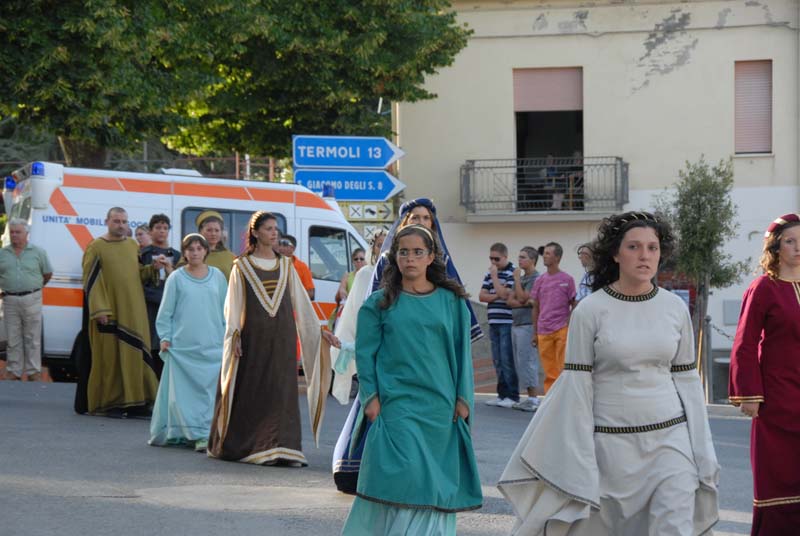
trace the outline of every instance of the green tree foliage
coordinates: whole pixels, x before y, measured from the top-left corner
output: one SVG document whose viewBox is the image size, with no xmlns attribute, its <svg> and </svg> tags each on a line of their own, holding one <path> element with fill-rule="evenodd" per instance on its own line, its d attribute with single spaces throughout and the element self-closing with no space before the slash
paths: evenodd
<svg viewBox="0 0 800 536">
<path fill-rule="evenodd" d="M 173 129 L 183 120 L 177 112 L 182 102 L 201 94 L 205 87 L 219 80 L 214 70 L 215 57 L 236 53 L 250 32 L 241 30 L 254 21 L 247 17 L 253 2 L 246 0 L 215 1 L 193 0 L 90 0 L 84 1 L 6 0 L 0 6 L 0 79 L 3 89 L 0 95 L 0 115 L 17 117 L 20 123 L 56 133 L 68 160 L 101 165 L 107 148 L 127 146 L 152 134 L 160 135 Z"/>
<path fill-rule="evenodd" d="M 748 263 L 733 261 L 731 255 L 725 252 L 725 243 L 736 235 L 739 225 L 736 220 L 737 208 L 730 196 L 734 184 L 732 160 L 723 160 L 711 167 L 703 157 L 696 163 L 686 162 L 686 169 L 679 171 L 679 179 L 670 191 L 659 196 L 657 203 L 658 210 L 667 216 L 673 224 L 679 240 L 675 258 L 677 271 L 685 274 L 697 284 L 707 279 L 711 288 L 723 288 L 738 282 L 747 269 Z"/>
<path fill-rule="evenodd" d="M 56 133 L 70 164 L 102 165 L 107 148 L 123 148 L 154 135 L 170 138 L 172 147 L 200 154 L 237 150 L 280 156 L 288 152 L 292 133 L 385 133 L 388 125 L 373 111 L 378 99 L 412 101 L 433 96 L 421 88 L 425 75 L 451 63 L 456 53 L 465 46 L 468 32 L 456 25 L 447 1 L 360 0 L 83 0 L 7 0 L 0 4 L 0 82 L 0 119 L 13 115 L 24 125 Z"/>
<path fill-rule="evenodd" d="M 693 313 L 693 324 L 695 337 L 702 352 L 701 361 L 706 363 L 707 349 L 702 343 L 702 325 L 707 313 L 710 288 L 724 288 L 740 281 L 741 277 L 748 269 L 749 261 L 734 261 L 731 255 L 725 252 L 726 242 L 735 236 L 739 225 L 736 220 L 737 208 L 730 196 L 734 184 L 732 159 L 722 160 L 712 167 L 702 156 L 697 163 L 686 162 L 686 168 L 679 172 L 679 179 L 670 190 L 658 196 L 655 202 L 656 208 L 670 220 L 678 238 L 678 247 L 674 259 L 676 271 L 686 275 L 697 287 L 697 296 Z"/>
<path fill-rule="evenodd" d="M 390 124 L 375 113 L 378 100 L 411 102 L 435 97 L 422 87 L 425 76 L 452 63 L 454 57 L 466 45 L 469 32 L 457 24 L 447 1 L 349 0 L 287 1 L 263 2 L 267 22 L 244 45 L 245 51 L 219 67 L 226 81 L 213 87 L 205 97 L 186 108 L 186 113 L 198 119 L 171 139 L 173 146 L 199 153 L 224 146 L 247 152 L 281 157 L 289 154 L 292 133 L 389 135 Z"/>
</svg>

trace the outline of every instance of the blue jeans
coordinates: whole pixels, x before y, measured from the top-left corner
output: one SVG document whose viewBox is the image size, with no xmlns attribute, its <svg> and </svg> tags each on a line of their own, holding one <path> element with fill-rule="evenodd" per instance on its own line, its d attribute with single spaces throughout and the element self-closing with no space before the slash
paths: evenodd
<svg viewBox="0 0 800 536">
<path fill-rule="evenodd" d="M 515 401 L 519 401 L 519 396 L 518 381 L 514 361 L 512 345 L 512 324 L 490 324 L 489 329 L 493 363 L 496 372 L 497 380 L 497 391 L 499 399 L 509 398 Z"/>
</svg>

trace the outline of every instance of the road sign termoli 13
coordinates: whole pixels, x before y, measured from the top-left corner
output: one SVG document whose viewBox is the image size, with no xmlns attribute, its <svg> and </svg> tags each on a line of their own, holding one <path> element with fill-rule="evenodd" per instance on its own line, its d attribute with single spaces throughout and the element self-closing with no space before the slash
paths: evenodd
<svg viewBox="0 0 800 536">
<path fill-rule="evenodd" d="M 295 135 L 293 139 L 293 159 L 295 170 L 295 182 L 321 194 L 325 186 L 332 186 L 335 198 L 341 201 L 385 201 L 404 189 L 405 185 L 392 175 L 383 170 L 403 156 L 404 152 L 385 138 L 377 137 Z"/>
</svg>

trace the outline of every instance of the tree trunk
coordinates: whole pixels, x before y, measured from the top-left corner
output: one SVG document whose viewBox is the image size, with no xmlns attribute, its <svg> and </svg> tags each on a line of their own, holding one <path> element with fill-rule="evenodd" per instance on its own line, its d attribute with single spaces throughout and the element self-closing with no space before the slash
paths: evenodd
<svg viewBox="0 0 800 536">
<path fill-rule="evenodd" d="M 107 156 L 107 148 L 99 146 L 84 140 L 72 139 L 59 135 L 58 140 L 66 161 L 66 165 L 72 167 L 81 167 L 102 169 L 106 166 Z"/>
<path fill-rule="evenodd" d="M 697 293 L 692 321 L 695 339 L 696 351 L 696 355 L 700 372 L 706 392 L 706 402 L 713 400 L 712 386 L 711 369 L 713 365 L 710 361 L 711 357 L 711 351 L 708 344 L 710 337 L 705 332 L 706 326 L 705 319 L 707 315 L 709 296 L 710 274 L 703 274 L 698 284 Z"/>
</svg>

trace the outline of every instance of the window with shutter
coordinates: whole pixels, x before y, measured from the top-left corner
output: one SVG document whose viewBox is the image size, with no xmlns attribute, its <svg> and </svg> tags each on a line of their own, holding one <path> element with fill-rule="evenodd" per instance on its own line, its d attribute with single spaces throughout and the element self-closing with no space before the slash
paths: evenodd
<svg viewBox="0 0 800 536">
<path fill-rule="evenodd" d="M 772 60 L 762 60 L 760 61 L 735 61 L 735 150 L 736 154 L 745 153 L 772 153 Z"/>
</svg>

